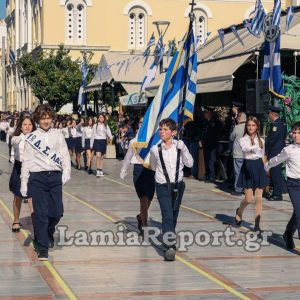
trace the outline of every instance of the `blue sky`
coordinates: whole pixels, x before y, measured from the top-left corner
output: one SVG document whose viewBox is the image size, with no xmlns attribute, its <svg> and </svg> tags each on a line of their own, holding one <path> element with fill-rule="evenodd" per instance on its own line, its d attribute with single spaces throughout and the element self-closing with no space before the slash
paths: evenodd
<svg viewBox="0 0 300 300">
<path fill-rule="evenodd" d="M 0 0 L 0 19 L 6 18 L 5 17 L 5 0 Z"/>
</svg>

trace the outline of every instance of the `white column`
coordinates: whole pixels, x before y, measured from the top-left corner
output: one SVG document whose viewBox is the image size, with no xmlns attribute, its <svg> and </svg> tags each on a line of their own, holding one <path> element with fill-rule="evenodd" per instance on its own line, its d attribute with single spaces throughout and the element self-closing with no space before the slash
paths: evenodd
<svg viewBox="0 0 300 300">
<path fill-rule="evenodd" d="M 28 1 L 28 8 L 27 23 L 28 27 L 27 31 L 28 39 L 27 37 L 28 45 L 28 52 L 31 52 L 32 50 L 32 19 L 32 2 L 29 0 Z"/>
</svg>

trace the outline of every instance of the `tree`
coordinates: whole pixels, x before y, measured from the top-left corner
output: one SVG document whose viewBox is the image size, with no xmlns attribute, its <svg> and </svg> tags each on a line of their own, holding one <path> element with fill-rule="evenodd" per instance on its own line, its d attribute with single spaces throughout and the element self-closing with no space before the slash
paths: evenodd
<svg viewBox="0 0 300 300">
<path fill-rule="evenodd" d="M 33 93 L 40 101 L 42 103 L 46 101 L 58 112 L 63 105 L 71 102 L 77 98 L 82 79 L 78 63 L 78 61 L 73 61 L 69 55 L 69 50 L 66 50 L 62 44 L 57 51 L 52 51 L 49 53 L 32 53 L 26 54 L 19 59 L 17 63 L 19 71 L 22 77 L 26 79 L 31 88 Z"/>
</svg>

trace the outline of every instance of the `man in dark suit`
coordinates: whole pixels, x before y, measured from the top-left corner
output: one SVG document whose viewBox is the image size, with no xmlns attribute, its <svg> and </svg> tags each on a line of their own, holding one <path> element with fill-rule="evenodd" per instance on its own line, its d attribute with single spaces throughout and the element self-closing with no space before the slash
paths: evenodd
<svg viewBox="0 0 300 300">
<path fill-rule="evenodd" d="M 281 111 L 280 107 L 270 106 L 268 116 L 271 122 L 266 140 L 266 146 L 265 144 L 266 153 L 268 160 L 278 155 L 285 146 L 285 141 L 287 134 L 287 130 L 286 126 L 280 118 L 280 111 Z M 282 164 L 279 165 L 270 169 L 271 181 L 273 188 L 273 194 L 269 197 L 268 201 L 281 201 L 282 199 L 283 188 L 284 184 L 284 180 L 281 172 Z"/>
</svg>

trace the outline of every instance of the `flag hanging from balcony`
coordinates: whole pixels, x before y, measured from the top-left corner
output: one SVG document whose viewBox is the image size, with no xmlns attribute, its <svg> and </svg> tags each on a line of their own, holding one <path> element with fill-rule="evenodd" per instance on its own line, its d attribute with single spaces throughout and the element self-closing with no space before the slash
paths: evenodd
<svg viewBox="0 0 300 300">
<path fill-rule="evenodd" d="M 163 81 L 159 88 L 155 97 L 145 114 L 143 123 L 138 133 L 136 146 L 139 148 L 144 147 L 139 151 L 139 155 L 144 161 L 147 164 L 151 147 L 160 141 L 158 123 L 165 118 L 170 118 L 179 123 L 182 118 L 193 118 L 194 105 L 196 94 L 197 68 L 197 55 L 195 49 L 194 34 L 192 29 L 186 35 L 178 50 L 173 57 L 171 61 Z M 184 90 L 187 92 L 184 98 Z"/>
<path fill-rule="evenodd" d="M 277 97 L 282 98 L 284 97 L 284 92 L 282 76 L 281 71 L 280 44 L 280 26 L 281 4 L 281 0 L 275 0 L 274 3 L 273 17 L 272 22 L 272 26 L 276 26 L 277 30 L 269 31 L 272 33 L 277 32 L 275 37 L 274 36 L 272 41 L 272 36 L 267 35 L 263 46 L 264 58 L 264 64 L 261 79 L 269 81 L 269 88 Z"/>
</svg>

